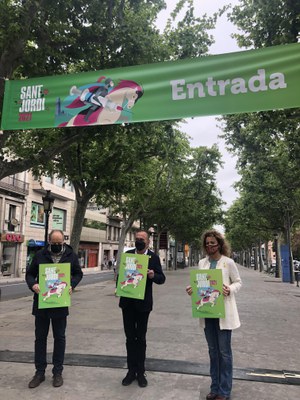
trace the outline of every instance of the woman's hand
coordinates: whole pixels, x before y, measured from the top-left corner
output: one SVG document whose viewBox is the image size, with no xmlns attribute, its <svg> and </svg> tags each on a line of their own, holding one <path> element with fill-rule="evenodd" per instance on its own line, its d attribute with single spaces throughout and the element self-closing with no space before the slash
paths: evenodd
<svg viewBox="0 0 300 400">
<path fill-rule="evenodd" d="M 223 290 L 222 292 L 225 297 L 230 295 L 230 287 L 224 284 L 223 285 Z"/>
<path fill-rule="evenodd" d="M 191 296 L 193 292 L 193 291 L 191 286 L 187 286 L 186 289 L 186 293 Z"/>
</svg>

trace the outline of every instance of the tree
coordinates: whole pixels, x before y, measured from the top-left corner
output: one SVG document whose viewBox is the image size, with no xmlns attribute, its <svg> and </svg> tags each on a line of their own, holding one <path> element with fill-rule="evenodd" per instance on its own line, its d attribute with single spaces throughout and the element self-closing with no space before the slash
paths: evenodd
<svg viewBox="0 0 300 400">
<path fill-rule="evenodd" d="M 100 5 L 98 0 L 18 0 L 20 1 L 5 0 L 0 3 L 0 82 L 0 109 L 2 110 L 4 80 L 96 70 L 163 61 L 183 57 L 194 57 L 205 53 L 212 40 L 206 30 L 213 29 L 216 17 L 195 19 L 191 0 L 180 0 L 176 9 L 178 13 L 186 3 L 190 6 L 183 20 L 173 27 L 169 25 L 165 32 L 160 34 L 155 24 L 158 12 L 164 8 L 164 2 L 160 0 L 103 0 Z M 7 152 L 16 134 L 21 134 L 30 141 L 31 132 L 6 132 L 0 136 L 0 179 L 8 175 L 23 171 L 42 163 L 45 158 L 51 158 L 61 150 L 61 144 L 65 148 L 79 136 L 80 129 L 70 128 L 66 130 L 58 130 L 59 143 L 47 140 L 49 131 L 34 131 L 40 146 L 39 150 L 35 145 L 35 151 L 23 158 L 13 154 L 13 159 L 7 157 Z"/>
<path fill-rule="evenodd" d="M 286 233 L 286 242 L 290 243 L 290 230 L 294 219 L 298 219 L 299 194 L 295 177 L 299 172 L 299 156 L 298 151 L 300 142 L 299 135 L 299 109 L 264 112 L 224 117 L 225 125 L 225 139 L 230 146 L 234 147 L 239 158 L 238 165 L 242 177 L 239 186 L 246 198 L 255 197 L 254 211 L 263 216 L 263 221 L 268 223 L 270 231 L 276 229 Z M 300 28 L 300 1 L 278 0 L 270 2 L 261 1 L 241 0 L 239 5 L 233 8 L 229 18 L 242 32 L 234 35 L 240 46 L 257 48 L 297 42 Z M 256 218 L 257 214 L 253 214 L 252 219 Z"/>
</svg>

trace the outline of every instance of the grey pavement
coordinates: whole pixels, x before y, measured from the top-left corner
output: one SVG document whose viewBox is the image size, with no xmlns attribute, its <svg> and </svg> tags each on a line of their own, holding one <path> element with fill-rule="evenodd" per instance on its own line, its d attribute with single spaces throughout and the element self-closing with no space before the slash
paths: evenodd
<svg viewBox="0 0 300 400">
<path fill-rule="evenodd" d="M 210 385 L 207 345 L 198 321 L 192 317 L 190 299 L 184 291 L 189 281 L 189 268 L 172 271 L 166 271 L 167 281 L 163 286 L 154 285 L 154 309 L 150 316 L 147 338 L 147 378 L 149 383 L 147 388 L 139 388 L 136 382 L 125 388 L 120 383 L 126 373 L 125 340 L 123 331 L 121 311 L 118 306 L 118 299 L 114 295 L 115 281 L 108 281 L 78 287 L 73 295 L 67 330 L 67 345 L 64 374 L 64 385 L 58 389 L 51 386 L 51 362 L 48 366 L 45 381 L 37 389 L 28 389 L 28 382 L 34 374 L 33 355 L 34 331 L 34 318 L 31 314 L 32 297 L 0 302 L 0 378 L 1 400 L 34 399 L 45 400 L 54 398 L 60 400 L 116 400 L 120 399 L 141 400 L 204 400 Z M 242 326 L 233 332 L 234 374 L 232 400 L 265 400 L 300 399 L 300 352 L 299 347 L 300 311 L 300 288 L 260 272 L 239 267 L 244 286 L 237 296 L 237 300 Z M 52 352 L 52 336 L 50 332 L 48 351 Z"/>
</svg>

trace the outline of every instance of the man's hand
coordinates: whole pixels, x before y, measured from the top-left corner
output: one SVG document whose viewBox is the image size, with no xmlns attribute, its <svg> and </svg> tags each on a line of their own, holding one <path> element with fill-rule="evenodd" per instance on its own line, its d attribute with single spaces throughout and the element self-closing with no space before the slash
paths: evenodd
<svg viewBox="0 0 300 400">
<path fill-rule="evenodd" d="M 69 289 L 69 294 L 71 295 L 73 291 L 71 286 Z"/>
<path fill-rule="evenodd" d="M 33 285 L 32 288 L 33 291 L 38 294 L 40 292 L 40 288 L 38 283 L 37 283 Z"/>
<path fill-rule="evenodd" d="M 149 270 L 148 268 L 147 275 L 149 279 L 153 279 L 154 275 L 154 271 L 153 270 Z"/>
<path fill-rule="evenodd" d="M 186 293 L 191 296 L 193 292 L 193 291 L 191 286 L 187 286 L 186 289 Z"/>
</svg>

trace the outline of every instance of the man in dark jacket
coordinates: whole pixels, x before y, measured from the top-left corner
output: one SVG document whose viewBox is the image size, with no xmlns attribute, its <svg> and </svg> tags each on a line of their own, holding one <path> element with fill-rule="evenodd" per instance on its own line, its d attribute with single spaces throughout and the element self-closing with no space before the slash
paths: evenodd
<svg viewBox="0 0 300 400">
<path fill-rule="evenodd" d="M 79 265 L 78 257 L 71 247 L 64 243 L 64 233 L 59 230 L 53 230 L 49 235 L 49 243 L 48 247 L 41 250 L 35 255 L 29 268 L 26 274 L 26 281 L 28 286 L 34 293 L 32 314 L 35 316 L 35 364 L 36 372 L 29 384 L 29 388 L 34 388 L 40 385 L 45 379 L 45 372 L 47 365 L 47 338 L 51 319 L 54 340 L 53 357 L 52 356 L 53 367 L 52 371 L 53 375 L 53 387 L 60 387 L 63 383 L 62 375 L 66 341 L 65 334 L 67 319 L 67 315 L 69 314 L 68 307 L 54 308 L 38 309 L 38 293 L 40 292 L 39 281 L 39 265 L 53 263 L 70 263 L 71 269 L 71 286 L 69 289 L 69 294 L 75 288 L 82 278 L 82 271 Z"/>
<path fill-rule="evenodd" d="M 145 377 L 146 340 L 146 335 L 149 315 L 152 309 L 153 305 L 152 286 L 153 282 L 157 284 L 163 284 L 166 278 L 163 273 L 159 257 L 154 253 L 148 249 L 149 243 L 149 237 L 147 232 L 143 231 L 136 232 L 135 249 L 127 251 L 129 253 L 144 254 L 150 256 L 149 261 L 144 300 L 120 297 L 119 305 L 122 309 L 123 317 L 123 322 L 126 339 L 128 373 L 122 381 L 123 386 L 129 386 L 136 378 L 140 387 L 146 387 L 148 383 Z"/>
</svg>

